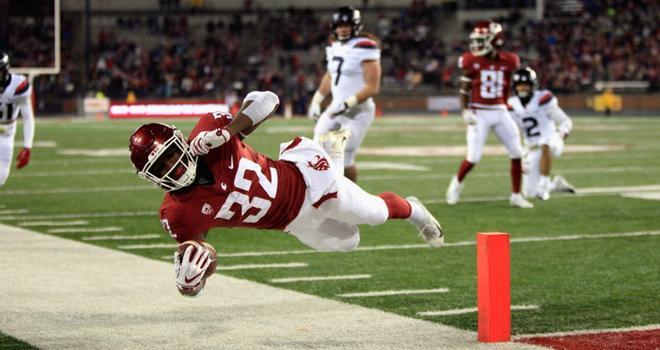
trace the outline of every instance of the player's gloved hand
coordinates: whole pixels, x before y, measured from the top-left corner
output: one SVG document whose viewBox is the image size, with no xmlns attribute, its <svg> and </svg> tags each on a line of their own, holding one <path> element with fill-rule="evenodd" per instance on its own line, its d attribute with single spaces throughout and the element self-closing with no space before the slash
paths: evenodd
<svg viewBox="0 0 660 350">
<path fill-rule="evenodd" d="M 216 129 L 216 130 L 200 132 L 190 143 L 191 154 L 195 156 L 204 155 L 209 153 L 210 149 L 216 148 L 227 142 L 231 138 L 229 131 L 225 128 Z"/>
<path fill-rule="evenodd" d="M 569 133 L 561 131 L 559 133 L 559 138 L 562 140 L 566 140 L 568 138 L 569 134 Z"/>
<path fill-rule="evenodd" d="M 466 124 L 471 125 L 473 125 L 477 123 L 477 119 L 476 115 L 473 110 L 469 109 L 463 109 L 462 113 L 462 117 Z"/>
<path fill-rule="evenodd" d="M 308 109 L 308 118 L 313 119 L 311 120 L 317 121 L 319 118 L 321 114 L 321 104 L 325 97 L 318 91 L 316 91 L 311 101 L 310 105 Z"/>
<path fill-rule="evenodd" d="M 181 253 L 177 250 L 174 255 L 175 264 L 176 284 L 181 294 L 192 296 L 197 295 L 203 287 L 204 275 L 211 262 L 210 252 L 206 249 L 196 249 L 192 246 L 188 246 L 181 257 Z"/>
<path fill-rule="evenodd" d="M 31 149 L 29 148 L 23 148 L 19 153 L 17 157 L 17 161 L 16 168 L 20 169 L 24 167 L 29 164 L 31 153 Z"/>
<path fill-rule="evenodd" d="M 354 107 L 358 102 L 356 96 L 353 96 L 344 101 L 338 102 L 333 101 L 326 111 L 330 115 L 331 119 L 339 115 L 344 114 Z"/>
</svg>

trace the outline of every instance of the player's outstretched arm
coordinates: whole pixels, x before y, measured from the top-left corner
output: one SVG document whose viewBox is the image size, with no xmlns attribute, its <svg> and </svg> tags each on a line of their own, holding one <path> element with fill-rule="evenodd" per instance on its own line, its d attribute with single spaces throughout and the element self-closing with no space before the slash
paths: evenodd
<svg viewBox="0 0 660 350">
<path fill-rule="evenodd" d="M 269 91 L 253 91 L 246 96 L 239 112 L 231 123 L 226 127 L 232 136 L 238 134 L 243 138 L 247 137 L 250 134 L 264 121 L 272 116 L 276 111 L 280 102 L 278 96 Z"/>
<path fill-rule="evenodd" d="M 20 169 L 29 164 L 34 136 L 35 127 L 35 123 L 31 100 L 31 87 L 25 94 L 25 98 L 21 100 L 19 105 L 21 116 L 23 120 L 24 138 L 24 146 L 18 155 L 16 167 Z"/>
<path fill-rule="evenodd" d="M 312 100 L 308 109 L 308 117 L 314 120 L 318 120 L 321 114 L 321 104 L 330 93 L 331 87 L 331 80 L 330 73 L 326 72 L 320 82 L 318 89 L 313 96 Z"/>
</svg>

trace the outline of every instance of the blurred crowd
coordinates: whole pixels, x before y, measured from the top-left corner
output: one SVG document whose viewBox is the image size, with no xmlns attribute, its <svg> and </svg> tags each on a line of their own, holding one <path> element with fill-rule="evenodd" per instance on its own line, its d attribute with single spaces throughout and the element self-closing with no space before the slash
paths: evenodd
<svg viewBox="0 0 660 350">
<path fill-rule="evenodd" d="M 270 89 L 291 103 L 294 113 L 303 113 L 325 70 L 324 49 L 330 37 L 330 11 L 313 11 L 309 9 L 266 10 L 249 8 L 196 26 L 189 25 L 189 17 L 160 15 L 117 18 L 113 28 L 95 33 L 86 71 L 72 59 L 66 45 L 73 46 L 71 38 L 63 38 L 63 71 L 58 77 L 39 77 L 37 92 L 48 95 L 103 94 L 113 99 L 138 98 L 205 98 L 236 99 L 248 89 Z M 585 0 L 582 11 L 568 17 L 550 4 L 544 21 L 526 20 L 515 11 L 501 20 L 506 28 L 505 47 L 519 53 L 524 63 L 533 66 L 540 74 L 541 85 L 562 93 L 589 91 L 598 80 L 638 80 L 650 82 L 652 91 L 659 88 L 660 11 L 654 11 L 655 0 L 593 2 Z M 382 49 L 383 85 L 402 90 L 416 90 L 422 85 L 444 93 L 453 93 L 459 73 L 456 67 L 456 58 L 467 50 L 468 22 L 463 33 L 454 40 L 442 35 L 442 23 L 448 14 L 441 7 L 429 6 L 422 0 L 414 0 L 409 7 L 395 11 L 368 10 L 365 29 L 380 38 Z"/>
</svg>

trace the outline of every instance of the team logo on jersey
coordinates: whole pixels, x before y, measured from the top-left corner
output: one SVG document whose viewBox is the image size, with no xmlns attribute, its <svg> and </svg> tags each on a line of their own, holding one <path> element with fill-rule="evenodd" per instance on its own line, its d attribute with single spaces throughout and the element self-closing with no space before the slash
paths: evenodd
<svg viewBox="0 0 660 350">
<path fill-rule="evenodd" d="M 314 162 L 310 161 L 308 161 L 308 166 L 318 171 L 325 171 L 329 169 L 330 165 L 326 158 L 316 155 L 314 159 Z"/>
<path fill-rule="evenodd" d="M 227 190 L 227 184 L 223 182 L 222 181 L 220 185 L 223 191 Z"/>
<path fill-rule="evenodd" d="M 211 215 L 215 212 L 214 211 L 211 205 L 207 203 L 204 203 L 203 207 L 202 205 L 201 213 L 205 215 Z"/>
<path fill-rule="evenodd" d="M 480 68 L 480 64 L 478 63 L 474 63 L 473 66 L 475 70 L 478 70 Z"/>
</svg>

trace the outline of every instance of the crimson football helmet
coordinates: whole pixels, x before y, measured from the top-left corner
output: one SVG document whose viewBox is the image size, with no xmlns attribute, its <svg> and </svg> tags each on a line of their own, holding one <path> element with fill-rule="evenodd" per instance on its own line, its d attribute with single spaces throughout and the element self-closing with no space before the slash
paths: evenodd
<svg viewBox="0 0 660 350">
<path fill-rule="evenodd" d="M 476 56 L 484 56 L 495 50 L 497 48 L 502 46 L 503 42 L 503 32 L 502 25 L 496 22 L 490 21 L 482 21 L 477 23 L 469 37 L 470 41 L 469 46 L 470 52 Z"/>
<path fill-rule="evenodd" d="M 149 180 L 167 191 L 174 191 L 192 184 L 195 179 L 196 173 L 197 158 L 189 153 L 189 146 L 181 132 L 174 126 L 157 123 L 151 123 L 140 126 L 131 136 L 129 142 L 130 159 L 137 171 L 138 176 Z"/>
</svg>

